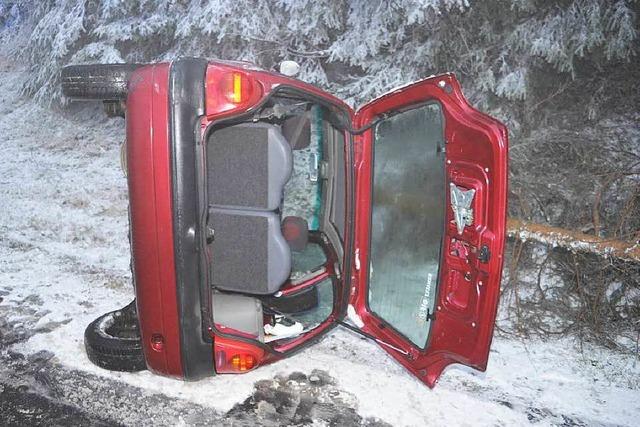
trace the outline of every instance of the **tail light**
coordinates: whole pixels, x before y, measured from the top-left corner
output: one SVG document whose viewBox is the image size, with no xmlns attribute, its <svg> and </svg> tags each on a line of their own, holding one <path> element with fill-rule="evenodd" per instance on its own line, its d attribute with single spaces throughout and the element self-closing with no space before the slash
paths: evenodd
<svg viewBox="0 0 640 427">
<path fill-rule="evenodd" d="M 250 78 L 246 74 L 235 71 L 225 75 L 220 83 L 221 92 L 227 101 L 237 105 L 245 103 L 251 98 L 254 84 Z"/>
<path fill-rule="evenodd" d="M 252 369 L 255 365 L 255 359 L 253 355 L 249 354 L 236 354 L 231 358 L 232 364 L 233 369 L 239 371 L 246 371 Z"/>
<path fill-rule="evenodd" d="M 215 356 L 216 372 L 221 373 L 239 373 L 246 372 L 254 368 L 258 365 L 258 361 L 254 355 L 250 353 L 238 353 L 231 355 L 224 351 L 218 351 Z"/>
<path fill-rule="evenodd" d="M 242 373 L 247 372 L 255 368 L 259 365 L 265 363 L 265 354 L 263 349 L 251 343 L 236 340 L 220 336 L 214 336 L 214 360 L 216 373 Z"/>
<path fill-rule="evenodd" d="M 258 103 L 262 96 L 263 90 L 261 83 L 253 76 L 251 72 L 217 65 L 209 65 L 206 77 L 206 112 L 207 116 L 218 115 L 225 115 L 228 113 L 232 113 L 236 114 L 250 108 Z"/>
</svg>

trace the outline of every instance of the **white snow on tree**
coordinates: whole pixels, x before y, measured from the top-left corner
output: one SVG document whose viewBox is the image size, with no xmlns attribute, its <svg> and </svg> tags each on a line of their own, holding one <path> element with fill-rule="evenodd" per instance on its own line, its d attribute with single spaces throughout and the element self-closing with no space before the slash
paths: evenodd
<svg viewBox="0 0 640 427">
<path fill-rule="evenodd" d="M 638 47 L 637 16 L 638 3 L 631 0 L 575 0 L 567 2 L 512 1 L 428 0 L 230 0 L 213 1 L 193 0 L 111 0 L 91 2 L 83 0 L 61 0 L 54 2 L 34 2 L 5 0 L 0 2 L 0 19 L 3 37 L 8 37 L 16 19 L 30 23 L 31 30 L 22 42 L 24 56 L 32 66 L 34 73 L 24 90 L 46 102 L 57 102 L 60 97 L 57 81 L 60 68 L 69 63 L 90 62 L 155 61 L 188 55 L 252 61 L 270 70 L 287 58 L 301 63 L 300 78 L 334 92 L 353 104 L 358 104 L 400 84 L 434 73 L 455 71 L 465 84 L 465 89 L 476 103 L 486 107 L 492 96 L 512 100 L 524 100 L 531 95 L 529 75 L 537 67 L 548 66 L 560 73 L 577 74 L 576 61 L 583 60 L 595 65 L 627 60 L 635 55 Z"/>
</svg>

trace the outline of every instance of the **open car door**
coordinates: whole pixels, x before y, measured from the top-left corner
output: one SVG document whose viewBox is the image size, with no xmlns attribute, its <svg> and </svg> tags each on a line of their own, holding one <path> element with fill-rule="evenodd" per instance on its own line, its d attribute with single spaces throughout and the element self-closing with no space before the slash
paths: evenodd
<svg viewBox="0 0 640 427">
<path fill-rule="evenodd" d="M 353 284 L 348 310 L 349 319 L 363 332 L 373 338 L 390 354 L 428 386 L 433 387 L 444 368 L 449 364 L 460 363 L 485 371 L 492 337 L 499 295 L 505 235 L 507 182 L 507 131 L 504 125 L 472 108 L 463 96 L 459 83 L 451 73 L 426 79 L 393 91 L 367 104 L 355 114 L 355 128 L 368 129 L 354 139 L 356 200 Z"/>
</svg>

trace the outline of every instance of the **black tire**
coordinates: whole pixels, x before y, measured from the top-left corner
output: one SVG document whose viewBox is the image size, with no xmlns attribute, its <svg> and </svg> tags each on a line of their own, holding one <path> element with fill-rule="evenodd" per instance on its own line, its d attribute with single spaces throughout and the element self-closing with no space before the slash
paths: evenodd
<svg viewBox="0 0 640 427">
<path fill-rule="evenodd" d="M 146 365 L 139 331 L 135 300 L 122 309 L 107 313 L 99 317 L 89 324 L 85 331 L 84 339 L 86 352 L 91 362 L 102 368 L 115 371 L 134 372 L 146 369 Z"/>
<path fill-rule="evenodd" d="M 264 297 L 262 299 L 263 306 L 267 312 L 271 312 L 287 314 L 292 314 L 301 313 L 316 308 L 319 303 L 319 298 L 317 286 L 310 286 L 300 291 L 290 295 L 277 297 L 272 296 Z"/>
<path fill-rule="evenodd" d="M 72 99 L 83 100 L 126 100 L 128 83 L 129 78 L 135 69 L 144 65 L 142 64 L 91 64 L 87 65 L 72 65 L 62 68 L 61 79 L 62 91 L 65 96 Z"/>
</svg>

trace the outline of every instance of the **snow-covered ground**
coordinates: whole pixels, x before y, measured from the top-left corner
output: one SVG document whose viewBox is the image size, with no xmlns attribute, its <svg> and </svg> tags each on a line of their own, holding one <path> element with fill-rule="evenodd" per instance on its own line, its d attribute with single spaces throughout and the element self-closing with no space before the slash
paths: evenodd
<svg viewBox="0 0 640 427">
<path fill-rule="evenodd" d="M 124 138 L 124 120 L 105 118 L 97 108 L 58 112 L 40 107 L 18 95 L 24 72 L 0 61 L 0 344 L 0 401 L 17 390 L 73 406 L 93 420 L 132 424 L 216 422 L 237 425 L 311 422 L 316 424 L 411 425 L 637 425 L 640 418 L 640 362 L 629 356 L 567 338 L 523 341 L 504 337 L 495 337 L 486 374 L 454 366 L 444 373 L 438 386 L 432 391 L 408 374 L 377 346 L 345 330 L 336 330 L 319 343 L 291 358 L 244 375 L 223 375 L 188 384 L 143 372 L 134 374 L 108 372 L 91 365 L 83 350 L 83 328 L 98 315 L 128 303 L 133 296 L 128 265 L 126 182 L 119 167 L 119 144 Z M 301 415 L 309 405 L 313 408 L 307 419 Z"/>
</svg>

